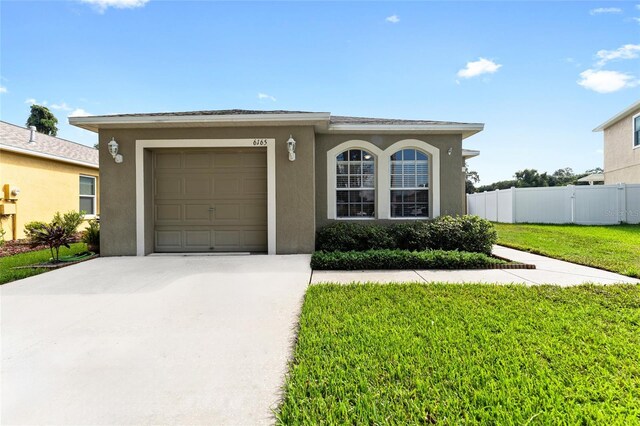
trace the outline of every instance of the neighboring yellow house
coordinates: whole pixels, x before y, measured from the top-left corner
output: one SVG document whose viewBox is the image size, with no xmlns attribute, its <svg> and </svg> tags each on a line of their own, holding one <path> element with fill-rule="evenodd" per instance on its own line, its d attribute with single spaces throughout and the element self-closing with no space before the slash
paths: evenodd
<svg viewBox="0 0 640 426">
<path fill-rule="evenodd" d="M 0 121 L 0 219 L 5 233 L 4 240 L 24 238 L 24 224 L 33 221 L 49 222 L 57 210 L 64 213 L 72 210 L 76 211 L 83 210 L 87 212 L 87 219 L 99 215 L 98 150 L 81 144 L 35 132 L 35 128 L 30 129 Z"/>
</svg>

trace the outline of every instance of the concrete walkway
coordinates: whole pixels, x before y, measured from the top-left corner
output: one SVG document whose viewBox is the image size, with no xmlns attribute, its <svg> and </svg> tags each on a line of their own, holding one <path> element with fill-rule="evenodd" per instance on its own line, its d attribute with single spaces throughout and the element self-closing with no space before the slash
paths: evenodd
<svg viewBox="0 0 640 426">
<path fill-rule="evenodd" d="M 508 283 L 520 283 L 529 285 L 544 284 L 554 284 L 562 286 L 578 285 L 585 283 L 611 284 L 618 283 L 640 283 L 640 280 L 598 269 L 579 265 L 529 253 L 500 246 L 494 246 L 494 254 L 514 261 L 537 265 L 535 270 L 518 269 L 458 270 L 454 271 L 444 270 L 414 270 L 392 271 L 314 271 L 311 280 L 312 284 L 327 282 L 347 283 L 356 282 L 438 282 L 455 283 L 470 282 L 507 284 Z"/>
<path fill-rule="evenodd" d="M 118 425 L 159 424 L 256 425 L 273 423 L 272 410 L 276 408 L 290 355 L 300 306 L 310 278 L 309 255 L 279 256 L 152 257 L 101 258 L 0 286 L 1 330 L 1 424 Z"/>
</svg>

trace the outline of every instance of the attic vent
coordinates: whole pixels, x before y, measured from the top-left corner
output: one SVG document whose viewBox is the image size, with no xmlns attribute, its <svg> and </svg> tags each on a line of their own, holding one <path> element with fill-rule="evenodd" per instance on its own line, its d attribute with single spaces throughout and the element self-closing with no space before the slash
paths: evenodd
<svg viewBox="0 0 640 426">
<path fill-rule="evenodd" d="M 30 126 L 30 137 L 29 142 L 32 143 L 36 141 L 36 126 Z"/>
</svg>

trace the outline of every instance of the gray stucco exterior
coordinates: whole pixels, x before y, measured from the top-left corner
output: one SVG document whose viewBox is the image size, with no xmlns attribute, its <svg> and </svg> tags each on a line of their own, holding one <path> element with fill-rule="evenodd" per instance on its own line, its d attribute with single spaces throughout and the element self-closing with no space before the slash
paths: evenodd
<svg viewBox="0 0 640 426">
<path fill-rule="evenodd" d="M 72 124 L 98 131 L 100 147 L 101 251 L 102 256 L 120 256 L 141 255 L 137 229 L 140 223 L 137 217 L 136 188 L 136 145 L 140 141 L 156 140 L 169 141 L 257 139 L 275 139 L 275 254 L 310 253 L 314 250 L 316 229 L 333 221 L 327 218 L 327 151 L 349 140 L 363 140 L 383 150 L 399 141 L 410 139 L 422 141 L 440 151 L 440 214 L 464 214 L 464 178 L 462 150 L 463 130 L 421 131 L 415 127 L 404 133 L 396 129 L 392 132 L 387 129 L 372 129 L 368 133 L 359 128 L 353 134 L 343 130 L 334 132 L 318 123 L 288 123 L 279 121 L 256 123 L 181 123 L 175 125 L 168 123 L 119 124 L 117 118 L 111 123 L 107 117 L 97 117 L 96 124 L 89 118 L 71 120 Z M 154 247 L 153 200 L 153 175 L 151 148 L 143 151 L 144 176 L 142 185 L 144 194 L 144 254 L 152 253 Z M 113 139 L 117 141 L 124 162 L 116 164 L 108 150 L 108 142 Z M 291 134 L 296 141 L 296 161 L 289 161 L 286 143 Z M 367 222 L 391 222 L 376 219 Z"/>
</svg>

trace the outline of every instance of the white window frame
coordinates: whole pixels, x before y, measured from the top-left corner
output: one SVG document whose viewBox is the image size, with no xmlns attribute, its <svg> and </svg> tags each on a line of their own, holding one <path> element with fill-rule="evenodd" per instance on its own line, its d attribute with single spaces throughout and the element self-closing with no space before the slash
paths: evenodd
<svg viewBox="0 0 640 426">
<path fill-rule="evenodd" d="M 403 148 L 403 149 L 389 154 L 390 157 L 398 152 L 406 150 L 413 150 L 421 153 L 426 156 L 427 170 L 427 187 L 421 187 L 417 186 L 411 187 L 396 187 L 390 186 L 389 191 L 389 197 L 391 197 L 391 192 L 394 191 L 426 191 L 428 199 L 431 191 L 431 155 L 417 148 Z M 393 220 L 400 219 L 423 220 L 431 218 L 431 204 L 427 198 L 427 204 L 428 210 L 426 216 L 393 216 L 391 206 L 391 198 L 389 200 L 389 206 L 390 218 L 395 219 Z M 411 160 L 399 160 L 403 167 L 405 161 L 412 161 Z M 391 166 L 389 169 L 390 179 L 392 175 Z M 389 158 L 389 167 L 392 163 L 394 161 Z M 404 166 L 402 175 L 404 177 Z M 418 174 L 414 173 L 414 177 Z M 416 157 L 416 161 L 418 161 Z"/>
<path fill-rule="evenodd" d="M 632 135 L 631 139 L 632 149 L 639 149 L 640 147 L 640 139 L 638 144 L 636 146 L 635 141 L 636 128 L 635 124 L 636 118 L 640 117 L 640 112 L 632 117 L 631 125 Z"/>
<path fill-rule="evenodd" d="M 427 154 L 430 161 L 429 189 L 432 193 L 429 219 L 440 216 L 440 149 L 421 140 L 413 139 L 403 139 L 382 150 L 370 142 L 363 140 L 349 140 L 338 145 L 327 152 L 327 218 L 333 220 L 373 220 L 377 219 L 404 220 L 418 220 L 422 218 L 405 218 L 391 217 L 390 202 L 390 156 L 397 151 L 404 149 L 417 149 Z M 376 196 L 375 218 L 338 218 L 336 212 L 336 156 L 348 149 L 363 149 L 375 156 L 376 178 L 375 192 Z"/>
<path fill-rule="evenodd" d="M 94 195 L 87 195 L 79 194 L 79 202 L 81 198 L 92 198 L 93 213 L 85 215 L 85 218 L 93 218 L 97 217 L 97 202 L 96 204 L 97 196 L 97 178 L 98 177 L 84 174 L 79 174 L 79 184 L 80 182 L 80 178 L 84 177 L 87 178 L 93 179 L 94 185 L 93 184 L 94 190 Z"/>
<path fill-rule="evenodd" d="M 378 148 L 369 142 L 362 140 L 350 140 L 335 147 L 327 152 L 327 215 L 329 219 L 336 219 L 349 221 L 356 220 L 370 221 L 379 217 L 379 209 L 380 205 L 379 198 L 379 162 L 383 151 Z M 336 194 L 337 190 L 337 162 L 336 157 L 343 152 L 352 149 L 357 149 L 364 150 L 370 153 L 374 156 L 375 183 L 373 189 L 375 192 L 375 205 L 374 209 L 375 213 L 373 217 L 337 217 L 337 207 L 336 209 L 337 198 Z"/>
</svg>

